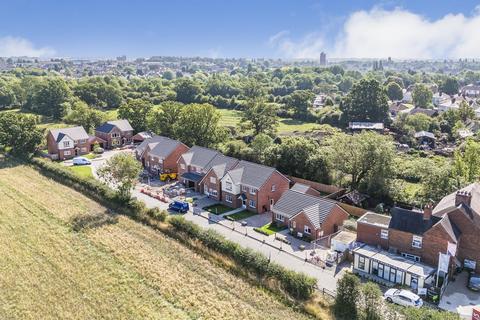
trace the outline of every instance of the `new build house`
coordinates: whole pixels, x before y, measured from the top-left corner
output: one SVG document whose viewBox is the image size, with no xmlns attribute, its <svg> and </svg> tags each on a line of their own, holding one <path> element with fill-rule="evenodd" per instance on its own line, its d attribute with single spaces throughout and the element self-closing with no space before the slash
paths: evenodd
<svg viewBox="0 0 480 320">
<path fill-rule="evenodd" d="M 231 170 L 239 161 L 239 160 L 219 154 L 213 158 L 206 168 L 206 173 L 200 182 L 200 188 L 202 192 L 212 198 L 220 201 L 222 199 L 221 186 L 221 180 L 229 170 Z"/>
<path fill-rule="evenodd" d="M 77 127 L 54 129 L 49 130 L 47 134 L 47 145 L 49 156 L 55 160 L 63 160 L 72 158 L 76 156 L 87 154 L 91 151 L 90 143 L 89 141 L 90 137 L 82 126 L 77 126 Z"/>
<path fill-rule="evenodd" d="M 222 202 L 226 205 L 234 208 L 238 208 L 242 207 L 254 212 L 259 213 L 270 211 L 273 206 L 280 198 L 283 193 L 289 189 L 289 184 L 290 180 L 274 168 L 261 165 L 246 161 L 239 161 L 232 169 L 227 171 L 225 175 L 221 180 Z"/>
<path fill-rule="evenodd" d="M 348 217 L 348 213 L 335 202 L 335 201 L 305 193 L 299 192 L 291 189 L 284 192 L 278 201 L 274 205 L 272 209 L 272 221 L 277 224 L 284 225 L 291 229 L 297 236 L 314 240 L 327 236 L 338 231 L 339 228 Z"/>
<path fill-rule="evenodd" d="M 95 136 L 99 137 L 105 141 L 104 148 L 108 149 L 122 146 L 127 144 L 132 143 L 133 131 L 134 131 L 130 124 L 127 120 L 116 120 L 114 121 L 108 121 L 104 123 L 100 126 L 95 129 Z"/>
<path fill-rule="evenodd" d="M 183 153 L 187 152 L 189 148 L 178 140 L 174 140 L 167 137 L 155 135 L 144 140 L 135 150 L 135 154 L 138 160 L 140 160 L 145 169 L 154 174 L 171 173 L 177 173 L 177 162 Z"/>
<path fill-rule="evenodd" d="M 214 158 L 221 155 L 221 153 L 215 150 L 210 149 L 198 146 L 193 146 L 179 158 L 177 166 L 178 171 L 179 175 L 179 180 L 183 182 L 188 188 L 193 188 L 200 193 L 200 183 L 207 172 L 210 168 L 209 164 L 211 163 Z"/>
</svg>

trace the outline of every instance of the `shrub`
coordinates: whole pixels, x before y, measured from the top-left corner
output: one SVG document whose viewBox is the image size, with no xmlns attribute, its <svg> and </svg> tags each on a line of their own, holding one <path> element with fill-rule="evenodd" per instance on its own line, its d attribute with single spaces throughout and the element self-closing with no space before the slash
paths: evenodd
<svg viewBox="0 0 480 320">
<path fill-rule="evenodd" d="M 269 236 L 269 233 L 260 228 L 256 227 L 255 226 L 254 231 L 255 231 L 264 235 Z"/>
<path fill-rule="evenodd" d="M 304 300 L 308 299 L 313 293 L 316 280 L 302 273 L 298 273 L 271 262 L 263 255 L 250 249 L 241 247 L 240 245 L 226 239 L 215 231 L 210 229 L 204 230 L 190 221 L 186 221 L 183 217 L 175 216 L 168 221 L 176 230 L 184 233 L 191 237 L 199 240 L 207 247 L 230 257 L 242 267 L 253 273 L 258 277 L 263 277 L 264 279 L 271 278 L 278 280 L 282 288 L 294 298 Z"/>
<path fill-rule="evenodd" d="M 357 300 L 360 294 L 360 282 L 358 278 L 354 275 L 350 273 L 346 273 L 337 283 L 337 294 L 335 300 L 335 304 L 334 308 L 336 316 L 340 319 L 357 319 L 357 310 L 356 306 Z"/>
</svg>

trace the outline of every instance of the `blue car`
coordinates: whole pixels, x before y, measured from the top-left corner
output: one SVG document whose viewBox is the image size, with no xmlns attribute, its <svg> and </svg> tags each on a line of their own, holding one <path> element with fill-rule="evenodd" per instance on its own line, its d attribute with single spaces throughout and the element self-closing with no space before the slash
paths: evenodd
<svg viewBox="0 0 480 320">
<path fill-rule="evenodd" d="M 169 209 L 175 211 L 182 213 L 186 213 L 189 209 L 189 203 L 180 201 L 175 201 L 169 204 Z"/>
</svg>

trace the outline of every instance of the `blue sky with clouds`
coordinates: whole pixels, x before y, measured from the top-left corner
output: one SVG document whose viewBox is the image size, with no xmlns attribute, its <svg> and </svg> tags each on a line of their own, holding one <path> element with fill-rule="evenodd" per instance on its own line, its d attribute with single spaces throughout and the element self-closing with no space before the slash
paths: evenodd
<svg viewBox="0 0 480 320">
<path fill-rule="evenodd" d="M 472 30 L 480 30 L 480 1 L 427 0 L 411 1 L 380 1 L 358 0 L 353 1 L 283 0 L 182 0 L 168 1 L 140 0 L 133 1 L 109 0 L 54 1 L 0 0 L 1 15 L 0 24 L 0 56 L 17 55 L 88 57 L 112 57 L 123 54 L 132 57 L 158 55 L 205 56 L 214 57 L 254 57 L 315 58 L 322 49 L 334 57 L 381 57 L 388 56 L 405 58 L 480 57 L 480 42 Z"/>
</svg>

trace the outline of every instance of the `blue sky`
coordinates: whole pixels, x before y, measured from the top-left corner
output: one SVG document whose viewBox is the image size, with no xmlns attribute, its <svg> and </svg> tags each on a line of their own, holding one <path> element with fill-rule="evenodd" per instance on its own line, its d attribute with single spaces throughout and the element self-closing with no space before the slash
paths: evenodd
<svg viewBox="0 0 480 320">
<path fill-rule="evenodd" d="M 411 1 L 375 1 L 361 0 L 351 1 L 279 0 L 219 0 L 157 1 L 150 0 L 120 1 L 103 0 L 53 1 L 0 0 L 2 11 L 0 22 L 0 56 L 27 53 L 46 56 L 95 57 L 113 57 L 124 53 L 130 58 L 141 56 L 162 55 L 225 57 L 262 57 L 303 58 L 316 57 L 321 50 L 325 50 L 330 56 L 343 57 L 369 57 L 384 56 L 422 58 L 440 58 L 452 56 L 480 56 L 480 45 L 464 39 L 472 36 L 471 30 L 467 33 L 466 29 L 480 26 L 480 1 L 427 0 Z M 391 39 L 397 34 L 401 35 L 396 44 Z"/>
</svg>

